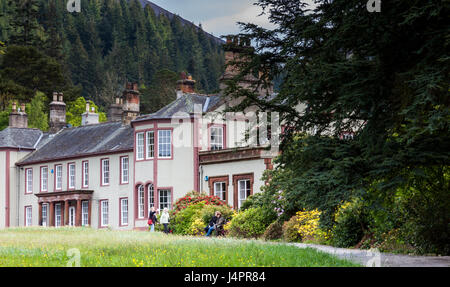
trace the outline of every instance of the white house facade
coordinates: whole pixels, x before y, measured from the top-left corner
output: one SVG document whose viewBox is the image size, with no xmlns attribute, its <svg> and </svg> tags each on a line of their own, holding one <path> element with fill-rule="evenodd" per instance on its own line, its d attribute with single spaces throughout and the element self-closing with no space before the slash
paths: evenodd
<svg viewBox="0 0 450 287">
<path fill-rule="evenodd" d="M 261 191 L 265 183 L 262 178 L 264 171 L 272 168 L 273 155 L 268 155 L 263 146 L 251 146 L 248 137 L 249 123 L 242 117 L 225 118 L 219 111 L 223 111 L 226 103 L 221 95 L 201 95 L 194 92 L 194 81 L 190 78 L 184 78 L 178 82 L 176 100 L 154 114 L 140 116 L 139 109 L 140 98 L 137 84 L 127 84 L 122 96 L 111 106 L 108 122 L 98 123 L 98 116 L 87 106 L 80 127 L 68 127 L 65 122 L 65 106 L 62 94 L 54 93 L 50 109 L 50 132 L 27 128 L 27 116 L 23 107 L 17 108 L 14 104 L 9 127 L 0 132 L 0 228 L 19 226 L 90 226 L 94 228 L 130 229 L 146 229 L 149 210 L 152 206 L 160 210 L 165 207 L 172 208 L 175 201 L 191 191 L 202 191 L 216 196 L 237 210 L 251 194 Z"/>
</svg>

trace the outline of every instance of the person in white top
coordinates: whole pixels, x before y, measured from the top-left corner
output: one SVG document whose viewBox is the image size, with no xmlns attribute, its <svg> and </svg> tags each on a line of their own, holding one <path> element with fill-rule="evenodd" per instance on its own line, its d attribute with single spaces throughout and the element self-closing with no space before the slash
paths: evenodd
<svg viewBox="0 0 450 287">
<path fill-rule="evenodd" d="M 167 208 L 164 208 L 162 214 L 160 218 L 160 223 L 163 224 L 164 228 L 164 233 L 169 233 L 168 226 L 170 218 Z"/>
</svg>

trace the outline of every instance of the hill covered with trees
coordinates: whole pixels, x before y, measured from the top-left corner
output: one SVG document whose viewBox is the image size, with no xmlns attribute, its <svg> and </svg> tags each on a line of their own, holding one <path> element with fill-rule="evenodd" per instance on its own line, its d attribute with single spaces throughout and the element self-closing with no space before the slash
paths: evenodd
<svg viewBox="0 0 450 287">
<path fill-rule="evenodd" d="M 142 93 L 142 112 L 149 113 L 157 110 L 173 99 L 166 94 L 167 88 L 158 86 L 169 84 L 161 78 L 177 79 L 180 72 L 184 71 L 192 75 L 197 81 L 197 88 L 204 92 L 213 92 L 219 89 L 218 79 L 222 73 L 224 61 L 221 41 L 189 22 L 164 10 L 155 10 L 155 5 L 143 5 L 143 1 L 131 0 L 81 0 L 81 13 L 68 13 L 66 1 L 50 0 L 0 0 L 0 41 L 7 47 L 1 47 L 4 54 L 0 56 L 0 97 L 2 104 L 0 109 L 4 109 L 12 98 L 28 102 L 40 91 L 47 95 L 47 102 L 52 90 L 64 91 L 66 101 L 74 101 L 81 96 L 98 104 L 101 110 L 105 110 L 115 95 L 120 94 L 126 81 L 138 82 Z M 175 87 L 175 80 L 171 84 Z"/>
</svg>

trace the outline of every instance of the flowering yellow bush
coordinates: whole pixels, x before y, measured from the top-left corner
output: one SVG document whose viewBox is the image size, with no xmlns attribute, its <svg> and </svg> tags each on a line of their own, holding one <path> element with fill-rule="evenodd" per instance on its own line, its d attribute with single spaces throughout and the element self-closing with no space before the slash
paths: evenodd
<svg viewBox="0 0 450 287">
<path fill-rule="evenodd" d="M 204 235 L 204 232 L 205 224 L 204 224 L 202 219 L 200 218 L 196 218 L 191 224 L 188 232 L 190 236 L 191 235 Z"/>
<path fill-rule="evenodd" d="M 329 232 L 321 230 L 319 227 L 319 223 L 321 212 L 317 210 L 310 211 L 300 211 L 296 213 L 296 223 L 295 227 L 302 240 L 320 240 L 318 241 L 327 240 L 330 238 Z"/>
</svg>

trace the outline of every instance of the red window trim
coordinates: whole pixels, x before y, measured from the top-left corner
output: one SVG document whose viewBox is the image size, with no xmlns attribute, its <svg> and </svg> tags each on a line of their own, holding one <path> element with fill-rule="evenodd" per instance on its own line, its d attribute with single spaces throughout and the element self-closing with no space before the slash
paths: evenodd
<svg viewBox="0 0 450 287">
<path fill-rule="evenodd" d="M 70 162 L 68 163 L 67 164 L 67 190 L 75 190 L 76 188 L 76 163 L 74 162 Z M 75 171 L 74 178 L 74 186 L 75 187 L 71 188 L 69 182 L 70 184 L 70 165 L 74 164 L 74 173 Z"/>
<path fill-rule="evenodd" d="M 111 162 L 109 158 L 101 158 L 100 161 L 100 185 L 101 187 L 105 187 L 110 186 L 111 180 Z M 104 160 L 108 160 L 109 162 L 109 183 L 107 184 L 103 184 L 103 162 Z"/>
<path fill-rule="evenodd" d="M 63 165 L 61 164 L 55 164 L 54 167 L 54 189 L 55 193 L 57 191 L 63 190 L 63 185 L 62 187 L 63 182 L 62 178 L 63 174 L 62 176 L 63 170 Z M 59 190 L 56 186 L 57 173 L 56 168 L 57 166 L 61 166 L 61 187 Z"/>
<path fill-rule="evenodd" d="M 215 183 L 220 182 L 225 182 L 226 186 L 225 191 L 225 201 L 222 202 L 228 203 L 229 197 L 228 191 L 229 183 L 229 176 L 227 175 L 223 175 L 225 176 L 219 176 L 209 177 L 208 182 L 209 180 L 209 185 L 210 195 L 213 196 L 215 195 L 214 188 Z"/>
<path fill-rule="evenodd" d="M 39 181 L 40 189 L 39 187 L 40 193 L 48 192 L 49 188 L 49 179 L 48 181 L 49 177 L 48 174 L 49 174 L 48 170 L 48 166 L 40 166 L 40 177 Z M 42 187 L 42 170 L 43 168 L 47 168 L 47 190 L 43 190 Z"/>
<path fill-rule="evenodd" d="M 170 205 L 172 209 L 173 207 L 174 195 L 173 191 L 173 187 L 159 187 L 156 189 L 157 195 L 157 201 L 155 203 L 155 207 L 158 207 L 155 209 L 159 210 L 160 208 L 160 196 L 159 191 L 162 190 L 170 190 L 171 196 L 171 203 Z M 159 211 L 162 212 L 162 210 Z"/>
<path fill-rule="evenodd" d="M 25 171 L 25 195 L 33 194 L 33 168 L 26 168 Z M 28 192 L 28 182 L 27 178 L 28 170 L 31 170 L 31 192 Z"/>
<path fill-rule="evenodd" d="M 130 163 L 129 156 L 127 155 L 125 156 L 120 156 L 119 162 L 120 170 L 120 185 L 128 185 L 130 181 Z M 123 182 L 122 164 L 122 159 L 124 158 L 128 158 L 128 182 Z"/>
<path fill-rule="evenodd" d="M 233 207 L 236 211 L 238 208 L 238 197 L 239 193 L 238 186 L 238 181 L 243 180 L 250 180 L 250 195 L 253 195 L 254 177 L 254 173 L 248 173 L 244 174 L 239 174 L 233 175 L 233 189 L 234 200 Z"/>
<path fill-rule="evenodd" d="M 26 211 L 28 207 L 31 209 L 31 225 L 29 226 L 33 226 L 33 210 L 32 205 L 26 205 L 28 206 L 24 206 L 24 227 L 28 227 L 27 224 L 27 216 Z"/>
<path fill-rule="evenodd" d="M 211 128 L 216 127 L 220 127 L 223 129 L 222 148 L 222 149 L 226 149 L 227 147 L 226 124 L 208 123 L 208 150 L 211 151 Z"/>
<path fill-rule="evenodd" d="M 128 197 L 120 197 L 119 200 L 119 227 L 125 227 L 129 225 L 130 217 L 130 208 L 129 203 Z M 127 224 L 122 224 L 122 200 L 125 199 L 128 201 L 127 205 L 128 211 L 128 220 Z"/>
<path fill-rule="evenodd" d="M 98 207 L 99 213 L 99 219 L 98 228 L 107 228 L 111 225 L 109 220 L 110 210 L 109 200 L 107 199 L 102 199 L 100 200 L 99 201 L 99 209 Z M 108 225 L 106 226 L 102 226 L 102 202 L 103 202 L 106 201 L 108 202 Z"/>
<path fill-rule="evenodd" d="M 85 160 L 83 161 L 82 162 L 81 170 L 82 178 L 82 182 L 81 184 L 82 188 L 89 188 L 89 160 Z M 88 167 L 88 176 L 87 180 L 88 184 L 86 186 L 84 185 L 85 181 L 85 175 L 84 164 L 87 163 Z"/>
<path fill-rule="evenodd" d="M 157 131 L 155 134 L 155 158 L 156 156 L 158 160 L 173 160 L 174 156 L 173 139 L 173 134 L 174 128 L 172 127 L 165 127 L 161 128 L 157 128 L 156 131 Z M 171 131 L 171 153 L 171 157 L 160 157 L 159 154 L 159 131 L 166 131 L 169 130 Z"/>
</svg>

